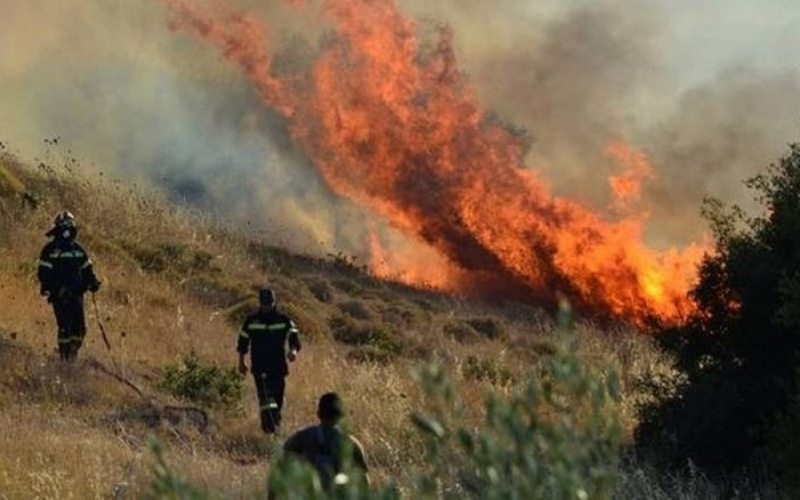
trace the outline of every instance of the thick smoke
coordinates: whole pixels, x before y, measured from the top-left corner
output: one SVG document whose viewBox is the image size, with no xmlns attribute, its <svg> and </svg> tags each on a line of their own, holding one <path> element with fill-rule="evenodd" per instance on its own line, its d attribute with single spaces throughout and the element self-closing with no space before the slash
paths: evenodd
<svg viewBox="0 0 800 500">
<path fill-rule="evenodd" d="M 43 140 L 56 137 L 86 165 L 96 164 L 127 178 L 160 186 L 174 199 L 215 211 L 222 217 L 256 230 L 266 229 L 274 242 L 316 252 L 338 245 L 351 248 L 364 238 L 359 227 L 348 224 L 348 220 L 365 218 L 358 208 L 332 195 L 286 135 L 282 121 L 261 104 L 238 72 L 201 46 L 169 30 L 166 10 L 159 2 L 121 1 L 46 0 L 25 2 L 0 0 L 0 130 L 0 137 L 24 158 L 52 154 Z M 269 15 L 285 15 L 278 9 Z"/>
<path fill-rule="evenodd" d="M 527 164 L 540 171 L 557 192 L 580 197 L 599 209 L 607 205 L 611 193 L 605 180 L 618 167 L 601 155 L 605 144 L 616 138 L 628 141 L 648 155 L 657 175 L 643 193 L 652 217 L 648 237 L 656 246 L 680 245 L 699 238 L 707 229 L 699 214 L 703 197 L 708 195 L 751 208 L 753 195 L 742 183 L 785 153 L 787 144 L 800 139 L 800 69 L 796 64 L 796 51 L 800 46 L 800 34 L 790 28 L 800 21 L 800 13 L 790 0 L 771 0 L 754 6 L 745 2 L 678 3 L 665 0 L 582 2 L 531 2 L 520 0 L 490 2 L 443 0 L 434 7 L 426 7 L 427 2 L 409 0 L 403 3 L 416 13 L 445 16 L 454 26 L 461 65 L 469 74 L 484 104 L 512 123 L 525 127 L 535 140 Z"/>
<path fill-rule="evenodd" d="M 701 70 L 682 66 L 680 53 L 688 38 L 676 39 L 688 14 L 668 0 L 571 2 L 515 0 L 401 0 L 401 8 L 420 19 L 420 32 L 437 22 L 452 26 L 460 68 L 467 72 L 485 108 L 505 122 L 526 128 L 534 140 L 527 161 L 561 194 L 573 196 L 601 209 L 611 201 L 606 177 L 619 172 L 616 164 L 602 153 L 607 142 L 623 138 L 649 155 L 657 177 L 644 191 L 653 222 L 649 237 L 658 245 L 679 244 L 699 238 L 705 227 L 699 216 L 700 201 L 707 193 L 737 203 L 751 199 L 741 182 L 781 155 L 787 142 L 797 139 L 800 92 L 797 69 L 762 59 L 792 51 L 746 54 L 749 59 L 708 55 Z M 362 254 L 371 230 L 387 231 L 357 207 L 332 195 L 286 135 L 282 119 L 263 106 L 236 69 L 202 45 L 169 29 L 166 10 L 160 1 L 40 0 L 36 2 L 0 1 L 0 139 L 27 155 L 42 154 L 43 138 L 58 136 L 81 158 L 135 179 L 156 182 L 176 198 L 216 211 L 239 224 L 250 223 L 299 248 Z M 314 2 L 302 11 L 276 1 L 238 0 L 227 4 L 263 18 L 279 50 L 277 66 L 303 64 L 312 56 L 326 25 Z M 738 2 L 716 5 L 719 12 L 735 11 Z M 722 26 L 709 24 L 703 33 L 721 33 Z M 778 17 L 778 12 L 766 2 L 763 11 Z M 713 7 L 706 6 L 706 19 L 714 20 Z M 396 234 L 385 241 L 400 248 Z M 798 43 L 798 36 L 787 34 L 787 43 Z"/>
</svg>

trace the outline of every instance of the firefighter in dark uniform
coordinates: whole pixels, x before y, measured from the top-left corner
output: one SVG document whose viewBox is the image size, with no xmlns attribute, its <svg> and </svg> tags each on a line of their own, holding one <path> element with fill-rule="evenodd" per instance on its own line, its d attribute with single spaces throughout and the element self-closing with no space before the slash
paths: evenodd
<svg viewBox="0 0 800 500">
<path fill-rule="evenodd" d="M 362 444 L 339 424 L 345 415 L 341 398 L 334 392 L 329 392 L 320 397 L 317 408 L 318 424 L 306 427 L 292 434 L 283 445 L 283 455 L 272 470 L 268 483 L 268 499 L 312 497 L 327 493 L 324 498 L 356 497 L 339 488 L 349 485 L 362 488 L 370 486 L 366 456 Z M 287 485 L 276 482 L 276 474 L 286 473 L 288 464 L 299 460 L 313 467 L 319 484 L 311 484 L 311 490 L 295 485 L 290 486 L 295 491 L 288 491 Z"/>
<path fill-rule="evenodd" d="M 254 377 L 258 400 L 262 430 L 267 434 L 276 433 L 281 421 L 281 412 L 284 400 L 285 378 L 288 374 L 288 361 L 292 363 L 301 347 L 298 329 L 289 317 L 277 310 L 274 291 L 264 288 L 259 291 L 259 310 L 246 318 L 238 338 L 239 368 L 240 373 L 246 374 L 248 370 L 244 357 L 250 351 L 251 366 L 250 370 Z"/>
<path fill-rule="evenodd" d="M 62 211 L 55 218 L 53 227 L 45 235 L 53 239 L 45 245 L 40 254 L 38 272 L 38 277 L 40 284 L 40 293 L 52 304 L 58 329 L 58 348 L 61 359 L 73 360 L 81 346 L 86 332 L 83 297 L 87 291 L 95 292 L 99 289 L 100 283 L 94 273 L 91 260 L 85 250 L 76 242 L 77 228 L 74 216 L 69 211 Z"/>
</svg>

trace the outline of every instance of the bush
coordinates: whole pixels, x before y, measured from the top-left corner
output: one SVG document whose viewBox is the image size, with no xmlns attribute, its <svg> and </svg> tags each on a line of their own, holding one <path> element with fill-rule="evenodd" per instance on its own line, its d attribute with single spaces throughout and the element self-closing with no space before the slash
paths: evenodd
<svg viewBox="0 0 800 500">
<path fill-rule="evenodd" d="M 370 346 L 376 349 L 385 351 L 394 355 L 398 355 L 402 353 L 404 347 L 401 341 L 394 335 L 384 328 L 367 323 L 359 323 L 345 317 L 339 316 L 335 316 L 329 321 L 334 339 L 345 344 L 353 346 Z"/>
<path fill-rule="evenodd" d="M 163 369 L 160 378 L 158 385 L 161 389 L 179 398 L 187 400 L 205 407 L 233 408 L 241 402 L 243 392 L 242 377 L 234 368 L 221 368 L 217 365 L 205 364 L 193 351 L 178 365 L 170 365 Z"/>
<path fill-rule="evenodd" d="M 642 417 L 643 423 L 638 432 L 639 445 L 656 450 L 671 463 L 680 464 L 689 459 L 707 470 L 730 471 L 751 462 L 766 443 L 770 423 L 785 413 L 798 394 L 797 366 L 800 361 L 800 337 L 796 334 L 800 321 L 800 176 L 800 145 L 791 145 L 789 154 L 762 174 L 748 181 L 748 186 L 760 192 L 756 199 L 764 205 L 764 216 L 749 219 L 738 207 L 727 208 L 719 201 L 708 199 L 705 210 L 715 236 L 716 252 L 705 257 L 700 268 L 699 281 L 691 294 L 698 308 L 685 324 L 659 332 L 658 341 L 675 355 L 679 368 L 686 374 L 687 382 L 675 395 L 660 404 L 647 408 Z"/>
<path fill-rule="evenodd" d="M 466 359 L 465 363 L 462 368 L 462 373 L 465 378 L 470 379 L 489 382 L 493 384 L 498 384 L 502 385 L 511 382 L 513 378 L 511 374 L 507 369 L 498 366 L 493 360 L 481 359 L 473 355 L 469 355 Z"/>
<path fill-rule="evenodd" d="M 485 423 L 477 429 L 460 426 L 460 405 L 454 389 L 443 372 L 435 366 L 430 366 L 417 375 L 419 381 L 431 399 L 432 407 L 427 414 L 416 414 L 413 420 L 426 437 L 427 458 L 426 469 L 419 474 L 417 484 L 421 497 L 503 499 L 507 498 L 596 499 L 610 498 L 613 493 L 621 435 L 618 411 L 618 379 L 612 371 L 604 381 L 588 371 L 579 361 L 574 343 L 570 341 L 564 344 L 552 358 L 542 378 L 531 379 L 521 391 L 505 400 L 491 393 L 485 402 Z"/>
</svg>

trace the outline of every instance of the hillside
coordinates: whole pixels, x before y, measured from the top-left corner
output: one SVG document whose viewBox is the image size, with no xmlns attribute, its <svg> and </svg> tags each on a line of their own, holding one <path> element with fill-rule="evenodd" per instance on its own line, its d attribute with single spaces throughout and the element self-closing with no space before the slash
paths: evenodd
<svg viewBox="0 0 800 500">
<path fill-rule="evenodd" d="M 194 361 L 223 369 L 236 367 L 235 341 L 242 316 L 255 307 L 255 291 L 265 283 L 277 291 L 279 307 L 297 319 L 304 345 L 287 381 L 284 434 L 314 421 L 315 402 L 322 392 L 337 390 L 348 404 L 350 425 L 367 449 L 375 484 L 396 483 L 401 492 L 411 489 L 414 471 L 426 468 L 423 441 L 410 423 L 410 416 L 431 403 L 411 374 L 423 366 L 436 363 L 450 376 L 464 404 L 463 426 L 481 426 L 485 394 L 512 395 L 533 376 L 542 373 L 559 340 L 555 323 L 534 305 L 482 303 L 374 279 L 346 255 L 303 256 L 270 245 L 270 234 L 255 238 L 222 226 L 218 221 L 165 202 L 157 194 L 83 171 L 78 161 L 63 154 L 33 167 L 5 152 L 0 159 L 0 367 L 0 498 L 132 498 L 150 490 L 156 458 L 147 443 L 153 437 L 164 446 L 166 462 L 190 481 L 231 498 L 263 498 L 270 458 L 279 443 L 260 435 L 252 379 L 245 377 L 242 397 L 231 405 L 206 405 L 176 398 L 162 383 L 164 374 Z M 36 260 L 55 211 L 72 210 L 80 224 L 78 238 L 92 257 L 104 287 L 86 305 L 89 332 L 76 364 L 64 364 L 55 353 L 55 328 L 50 307 L 37 293 Z M 625 329 L 601 331 L 589 324 L 577 324 L 579 357 L 602 374 L 611 370 L 621 374 L 622 399 L 611 411 L 620 415 L 625 440 L 635 426 L 635 403 L 649 397 L 646 381 L 670 375 L 668 365 L 644 337 Z M 111 350 L 102 343 L 101 327 L 108 334 Z"/>
</svg>

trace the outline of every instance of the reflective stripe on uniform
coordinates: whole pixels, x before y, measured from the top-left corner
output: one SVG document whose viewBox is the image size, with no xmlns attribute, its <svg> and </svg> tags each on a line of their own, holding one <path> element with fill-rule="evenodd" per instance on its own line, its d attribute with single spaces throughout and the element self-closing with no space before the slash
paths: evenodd
<svg viewBox="0 0 800 500">
<path fill-rule="evenodd" d="M 54 252 L 49 254 L 49 257 L 54 258 L 81 258 L 85 256 L 84 252 L 76 251 L 65 251 L 63 252 Z"/>
<path fill-rule="evenodd" d="M 87 268 L 91 266 L 92 266 L 92 264 L 91 260 L 87 260 L 81 267 L 83 269 Z"/>
<path fill-rule="evenodd" d="M 241 331 L 239 335 L 241 337 L 247 339 L 249 339 L 249 334 L 245 331 Z"/>
<path fill-rule="evenodd" d="M 260 406 L 260 411 L 265 411 L 278 408 L 278 404 L 275 402 L 269 402 L 265 404 Z"/>
<path fill-rule="evenodd" d="M 254 333 L 258 331 L 282 331 L 286 329 L 287 325 L 285 322 L 281 323 L 268 324 L 264 323 L 260 323 L 254 322 L 246 326 L 245 331 L 249 333 Z"/>
<path fill-rule="evenodd" d="M 40 267 L 44 267 L 52 269 L 54 267 L 52 263 L 43 260 L 39 260 L 39 265 Z"/>
</svg>

